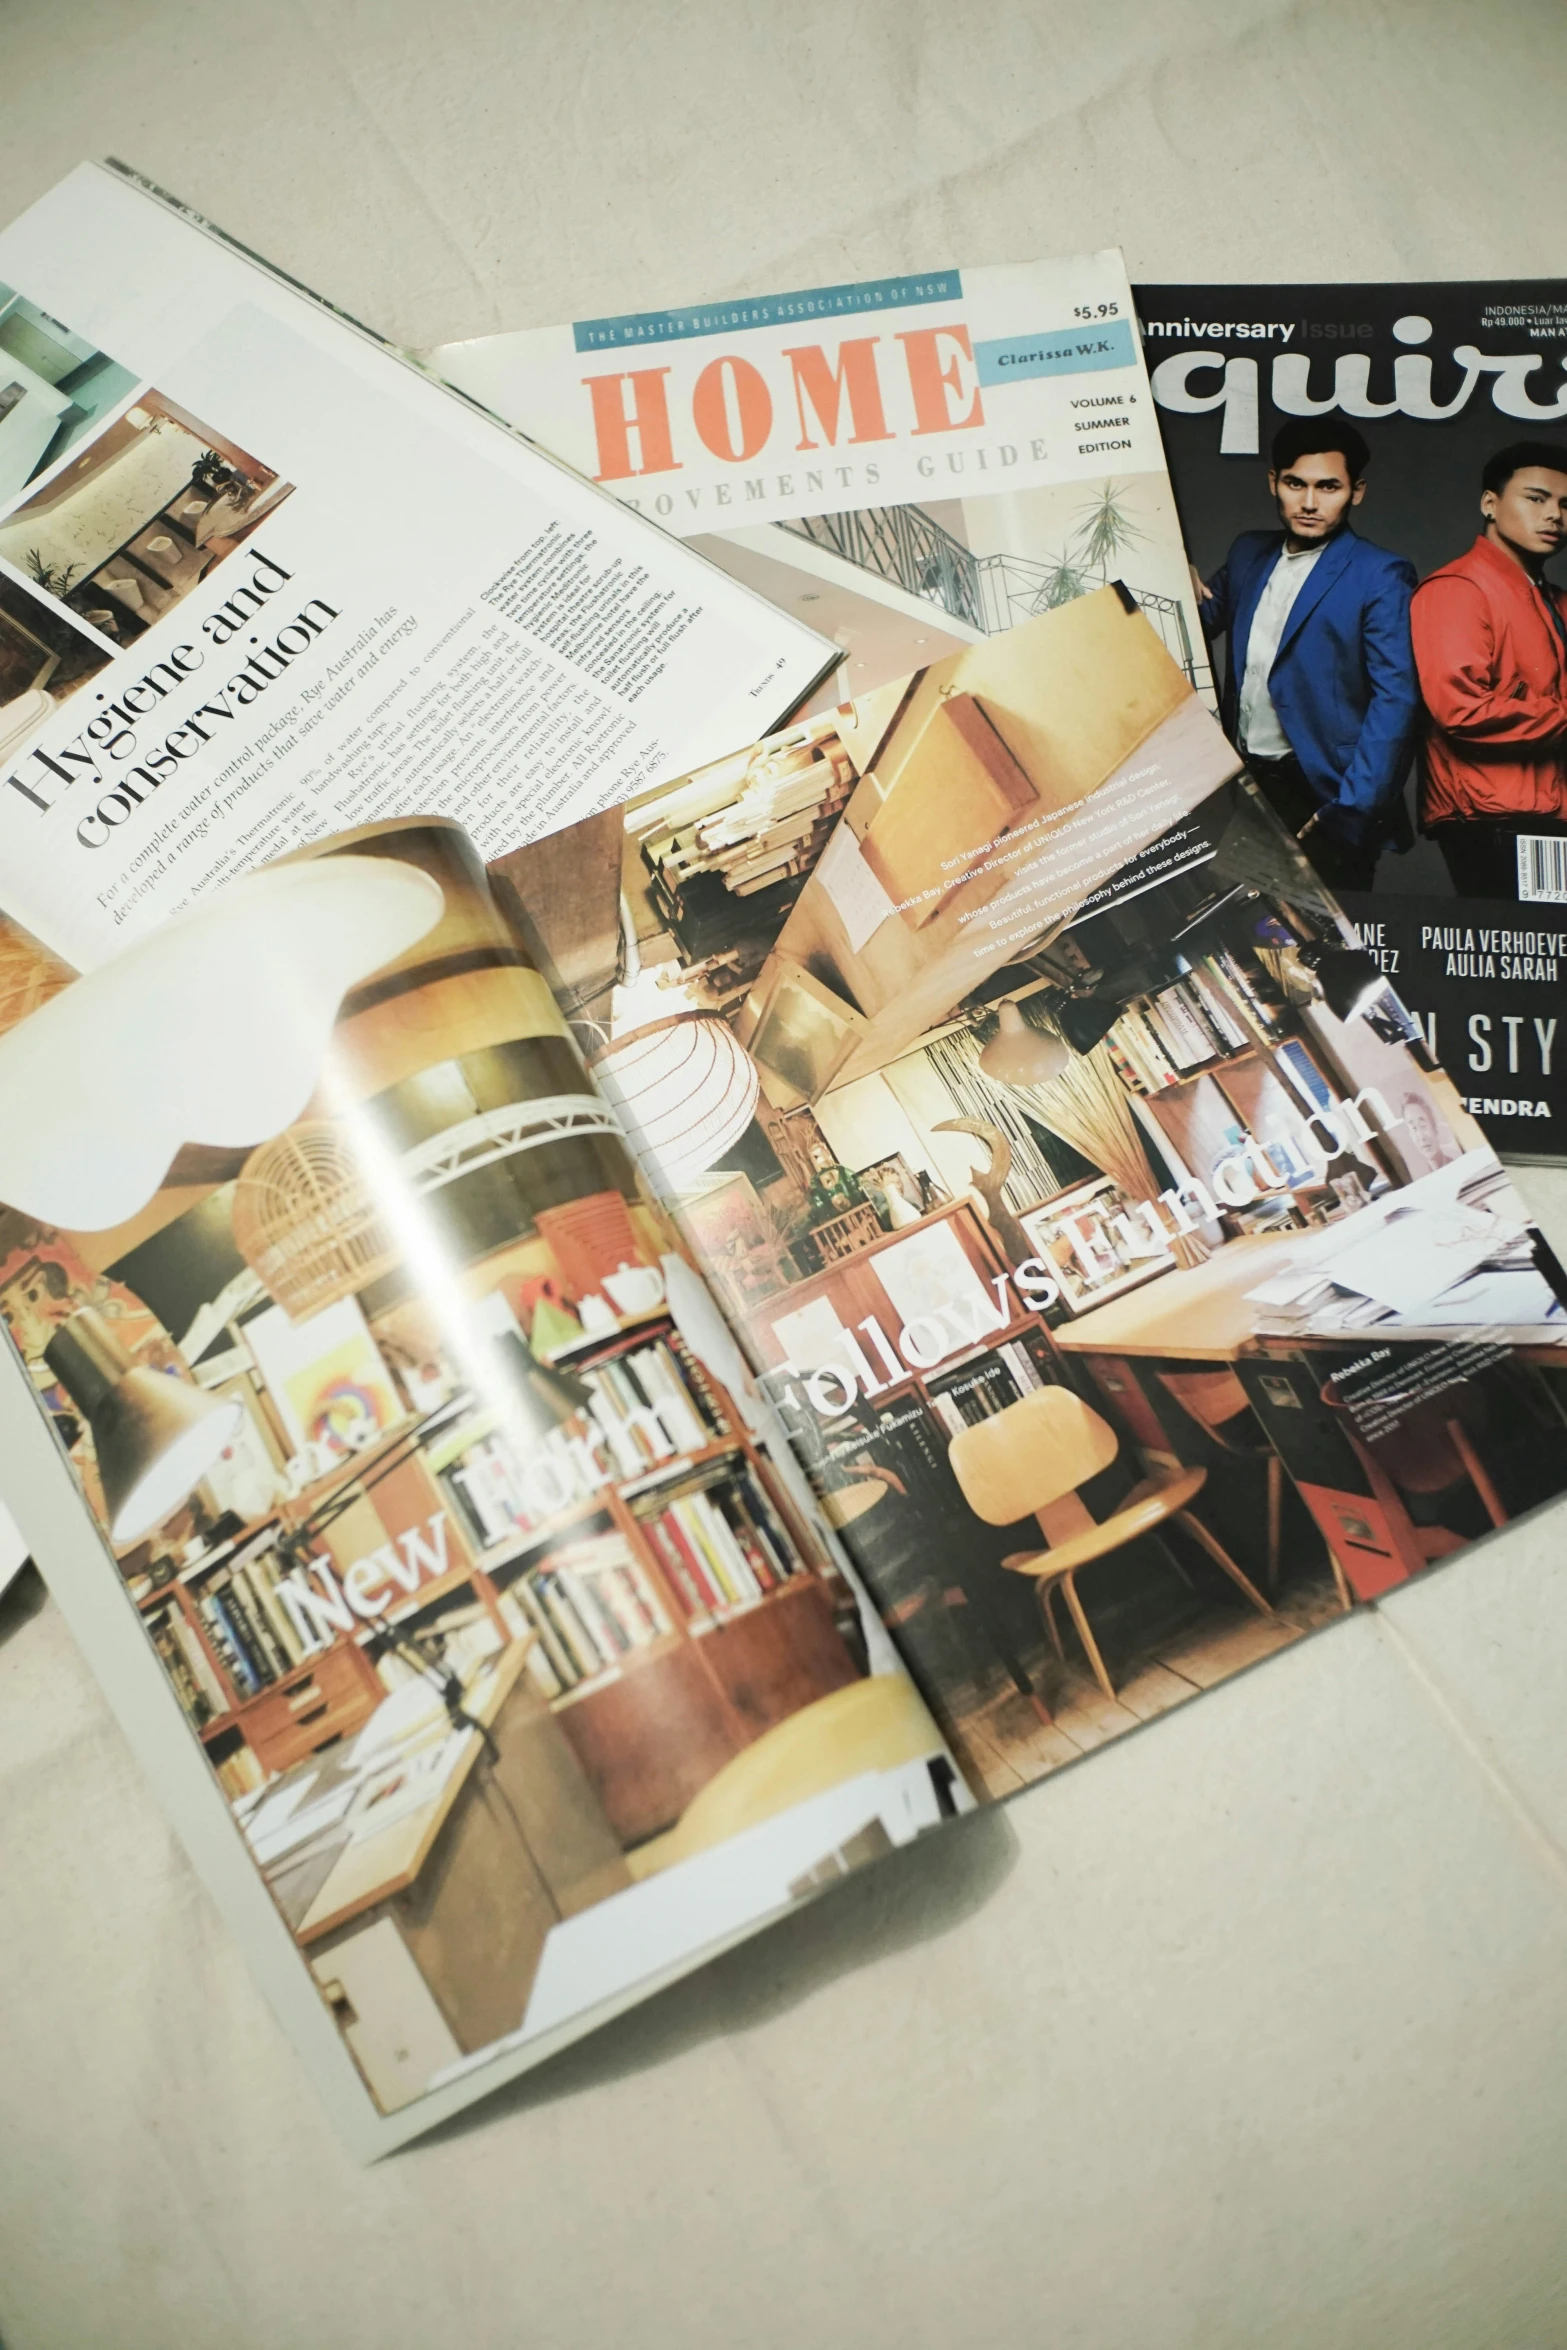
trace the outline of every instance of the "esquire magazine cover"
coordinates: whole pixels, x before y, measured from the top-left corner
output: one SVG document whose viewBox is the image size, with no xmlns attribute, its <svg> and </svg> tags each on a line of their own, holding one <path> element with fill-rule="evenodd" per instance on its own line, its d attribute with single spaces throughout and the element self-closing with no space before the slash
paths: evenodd
<svg viewBox="0 0 1567 2350">
<path fill-rule="evenodd" d="M 1567 602 L 1555 579 L 1567 527 L 1567 285 L 1526 280 L 1404 285 L 1142 286 L 1135 293 L 1153 390 L 1229 734 L 1264 792 L 1345 906 L 1460 1086 L 1466 1105 L 1507 1157 L 1560 1160 L 1567 1152 L 1567 1040 L 1554 1011 L 1567 962 Z"/>
</svg>

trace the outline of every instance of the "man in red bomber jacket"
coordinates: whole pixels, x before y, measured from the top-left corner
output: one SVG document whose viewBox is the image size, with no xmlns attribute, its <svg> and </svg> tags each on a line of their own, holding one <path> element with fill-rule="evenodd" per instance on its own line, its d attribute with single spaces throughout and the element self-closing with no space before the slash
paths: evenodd
<svg viewBox="0 0 1567 2350">
<path fill-rule="evenodd" d="M 1567 540 L 1567 448 L 1524 441 L 1498 452 L 1484 468 L 1481 508 L 1486 527 L 1467 553 L 1432 574 L 1415 592 L 1411 610 L 1412 645 L 1428 721 L 1422 745 L 1421 826 L 1439 846 L 1458 896 L 1518 899 L 1527 874 L 1530 896 L 1567 895 L 1567 595 L 1544 580 L 1544 564 Z"/>
</svg>

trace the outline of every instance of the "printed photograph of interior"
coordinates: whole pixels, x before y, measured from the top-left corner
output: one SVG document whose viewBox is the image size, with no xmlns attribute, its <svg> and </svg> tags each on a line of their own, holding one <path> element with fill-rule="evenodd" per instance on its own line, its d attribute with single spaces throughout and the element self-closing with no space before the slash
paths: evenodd
<svg viewBox="0 0 1567 2350">
<path fill-rule="evenodd" d="M 822 715 L 509 862 L 579 1036 L 813 1470 L 824 1506 L 977 1788 L 1005 1793 L 1202 1691 L 1545 1498 L 1563 1483 L 1560 1275 L 1499 1164 L 1372 959 L 1352 949 L 1332 899 L 1260 798 L 1144 615 L 1113 586 Z"/>
<path fill-rule="evenodd" d="M 133 373 L 9 286 L 0 281 L 0 506 L 66 455 L 70 448 L 128 396 L 136 383 Z"/>
<path fill-rule="evenodd" d="M 150 388 L 61 469 L 0 521 L 0 558 L 45 594 L 63 602 L 114 644 L 129 644 L 173 608 L 291 493 L 273 470 Z"/>
<path fill-rule="evenodd" d="M 106 649 L 70 620 L 58 605 L 36 595 L 8 575 L 0 571 L 0 762 L 16 754 L 78 686 L 101 670 L 110 657 Z"/>
<path fill-rule="evenodd" d="M 390 2112 L 502 2045 L 537 2037 L 912 1836 L 967 1800 L 925 1706 L 815 1525 L 809 1496 L 721 1320 L 637 1174 L 540 975 L 502 919 L 464 835 L 439 822 L 377 827 L 255 873 L 74 987 L 34 975 L 43 1008 L 0 1041 L 0 1313 L 107 1534 L 105 1604 L 131 1605 L 371 2094 Z M 82 1093 L 66 1106 L 49 1077 L 68 1050 Z M 124 1148 L 83 1149 L 83 1119 Z M 171 988 L 187 1016 L 154 1017 Z"/>
<path fill-rule="evenodd" d="M 1212 701 L 1212 677 L 1205 646 L 1186 619 L 1184 554 L 1170 489 L 1162 474 L 1064 482 L 1019 492 L 929 498 L 918 504 L 863 507 L 701 534 L 688 542 L 727 572 L 835 640 L 844 655 L 834 678 L 810 707 L 825 708 L 1121 579 L 1190 681 Z"/>
</svg>

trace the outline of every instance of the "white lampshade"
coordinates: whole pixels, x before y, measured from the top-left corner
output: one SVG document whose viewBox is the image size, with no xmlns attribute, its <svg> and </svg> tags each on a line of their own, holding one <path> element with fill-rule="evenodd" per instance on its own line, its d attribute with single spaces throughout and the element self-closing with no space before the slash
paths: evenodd
<svg viewBox="0 0 1567 2350">
<path fill-rule="evenodd" d="M 244 1410 L 236 1399 L 221 1399 L 134 1360 L 95 1309 L 83 1307 L 58 1326 L 44 1359 L 83 1415 L 91 1431 L 112 1541 L 122 1547 L 137 1541 L 166 1521 L 185 1501 L 239 1431 Z"/>
<path fill-rule="evenodd" d="M 1060 1038 L 1039 1031 L 1025 1021 L 1016 1003 L 1008 998 L 999 1007 L 997 1033 L 980 1052 L 978 1066 L 986 1076 L 999 1083 L 1018 1086 L 1044 1086 L 1060 1076 L 1075 1058 L 1070 1047 Z"/>
<path fill-rule="evenodd" d="M 314 1092 L 340 1001 L 351 987 L 407 950 L 442 918 L 445 895 L 433 877 L 395 860 L 347 855 L 265 868 L 228 886 L 199 908 L 159 927 L 120 957 L 73 983 L 0 1041 L 0 1202 L 67 1230 L 102 1230 L 126 1221 L 155 1193 L 182 1145 L 246 1149 L 288 1127 Z"/>
<path fill-rule="evenodd" d="M 754 1118 L 759 1089 L 758 1069 L 724 1022 L 709 1014 L 680 1015 L 613 1041 L 590 1065 L 626 1131 L 634 1152 L 646 1163 L 663 1193 L 676 1196 L 720 1160 Z"/>
</svg>

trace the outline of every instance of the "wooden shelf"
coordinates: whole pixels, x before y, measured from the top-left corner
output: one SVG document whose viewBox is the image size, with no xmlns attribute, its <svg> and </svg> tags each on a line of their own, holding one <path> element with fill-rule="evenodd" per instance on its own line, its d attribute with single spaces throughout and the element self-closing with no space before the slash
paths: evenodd
<svg viewBox="0 0 1567 2350">
<path fill-rule="evenodd" d="M 688 1618 L 686 1628 L 691 1638 L 700 1640 L 720 1631 L 737 1620 L 750 1615 L 810 1585 L 815 1579 L 808 1571 L 797 1570 L 772 1590 L 761 1593 L 755 1598 L 736 1603 L 698 1623 Z"/>
<path fill-rule="evenodd" d="M 590 1374 L 645 1345 L 662 1343 L 706 1441 L 620 1473 L 530 1528 L 517 1527 L 482 1549 L 449 1478 L 453 1436 L 476 1442 L 489 1431 L 471 1396 L 455 1395 L 433 1413 L 408 1417 L 306 1495 L 245 1529 L 178 1579 L 145 1594 L 141 1606 L 175 1605 L 201 1639 L 232 1706 L 199 1728 L 206 1746 L 242 1737 L 262 1759 L 297 1738 L 305 1752 L 317 1719 L 312 1673 L 322 1678 L 320 1732 L 347 1735 L 352 1707 L 378 1701 L 373 1657 L 380 1624 L 356 1623 L 309 1656 L 241 1701 L 206 1635 L 198 1596 L 206 1579 L 368 1479 L 370 1507 L 397 1489 L 377 1474 L 395 1462 L 393 1480 L 403 1477 L 402 1455 L 424 1472 L 431 1509 L 439 1492 L 448 1513 L 447 1571 L 410 1592 L 386 1580 L 384 1625 L 403 1626 L 471 1598 L 505 1636 L 510 1629 L 502 1598 L 579 1534 L 616 1530 L 669 1628 L 603 1663 L 550 1701 L 572 1723 L 594 1772 L 613 1780 L 628 1821 L 686 1799 L 686 1780 L 745 1743 L 789 1676 L 830 1687 L 849 1665 L 797 1596 L 777 1615 L 770 1604 L 807 1589 L 817 1591 L 822 1626 L 834 1622 L 825 1583 L 832 1575 L 721 1382 L 690 1356 L 663 1304 L 561 1351 L 558 1358 Z M 771 1589 L 693 1616 L 658 1552 L 647 1524 L 686 1492 L 730 1475 L 754 1480 L 788 1574 Z M 288 1699 L 301 1683 L 307 1685 L 296 1732 Z M 580 1659 L 592 1663 L 613 1633 L 603 1629 Z"/>
<path fill-rule="evenodd" d="M 656 1306 L 621 1319 L 616 1330 L 593 1334 L 585 1333 L 582 1339 L 548 1351 L 547 1360 L 551 1363 L 570 1361 L 645 1338 L 650 1328 L 657 1323 L 672 1323 L 673 1317 L 666 1301 Z"/>
</svg>

